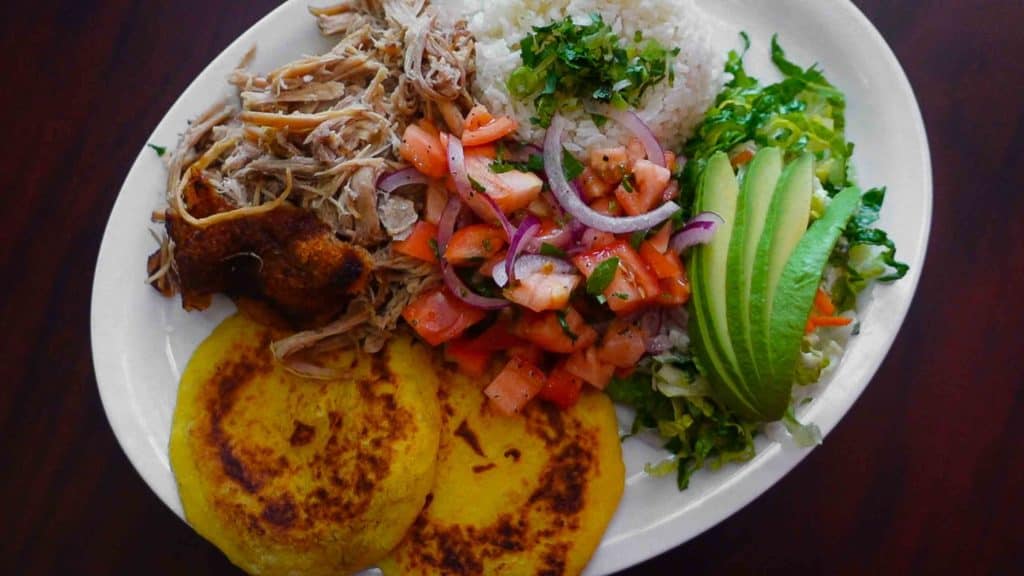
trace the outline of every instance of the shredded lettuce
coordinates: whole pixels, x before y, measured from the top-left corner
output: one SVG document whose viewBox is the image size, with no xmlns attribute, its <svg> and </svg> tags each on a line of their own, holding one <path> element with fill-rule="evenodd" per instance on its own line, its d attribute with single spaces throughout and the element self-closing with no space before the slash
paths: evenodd
<svg viewBox="0 0 1024 576">
<path fill-rule="evenodd" d="M 613 378 L 606 391 L 613 401 L 633 407 L 637 413 L 631 429 L 634 434 L 643 429 L 654 429 L 666 440 L 665 448 L 674 455 L 672 459 L 646 466 L 644 470 L 653 475 L 664 475 L 675 471 L 678 486 L 681 491 L 687 487 L 693 473 L 705 467 L 716 469 L 728 462 L 749 460 L 754 454 L 753 437 L 758 424 L 742 421 L 726 410 L 708 395 L 707 387 L 690 358 L 679 352 L 644 361 L 629 378 Z M 665 394 L 665 389 L 673 393 L 671 397 Z"/>
</svg>

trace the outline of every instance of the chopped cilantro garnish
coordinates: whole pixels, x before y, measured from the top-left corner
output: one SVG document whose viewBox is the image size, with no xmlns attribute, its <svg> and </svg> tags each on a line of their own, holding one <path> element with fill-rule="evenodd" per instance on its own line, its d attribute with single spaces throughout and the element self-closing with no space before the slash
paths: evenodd
<svg viewBox="0 0 1024 576">
<path fill-rule="evenodd" d="M 639 30 L 631 37 L 621 37 L 597 14 L 592 14 L 588 23 L 578 24 L 568 17 L 536 28 L 519 42 L 522 65 L 509 76 L 507 86 L 513 96 L 520 99 L 532 98 L 537 115 L 530 120 L 542 127 L 547 127 L 554 114 L 562 109 L 577 109 L 582 105 L 581 99 L 588 98 L 622 108 L 639 105 L 642 97 L 649 88 L 667 77 L 671 86 L 674 77 L 671 61 L 679 52 L 678 48 L 668 49 L 655 39 L 645 39 Z"/>
<path fill-rule="evenodd" d="M 468 179 L 473 190 L 479 193 L 485 193 L 487 188 L 474 178 L 471 176 L 467 176 Z"/>
<path fill-rule="evenodd" d="M 565 251 L 551 244 L 545 242 L 541 244 L 539 252 L 541 255 L 553 257 L 563 258 L 567 256 Z"/>
<path fill-rule="evenodd" d="M 156 145 L 151 143 L 147 143 L 147 146 L 154 150 L 158 157 L 162 157 L 167 153 L 167 148 L 162 146 Z"/>
<path fill-rule="evenodd" d="M 583 164 L 578 160 L 567 150 L 563 149 L 563 168 L 566 179 L 570 181 L 574 180 L 583 172 L 584 168 Z"/>
<path fill-rule="evenodd" d="M 564 310 L 557 310 L 556 313 L 556 317 L 563 332 L 574 343 L 578 340 L 578 335 L 573 332 L 570 327 L 567 321 L 566 314 Z"/>
<path fill-rule="evenodd" d="M 602 294 L 606 288 L 610 285 L 618 269 L 619 261 L 619 257 L 610 257 L 597 265 L 593 270 L 587 280 L 586 290 L 588 294 L 595 295 Z"/>
</svg>

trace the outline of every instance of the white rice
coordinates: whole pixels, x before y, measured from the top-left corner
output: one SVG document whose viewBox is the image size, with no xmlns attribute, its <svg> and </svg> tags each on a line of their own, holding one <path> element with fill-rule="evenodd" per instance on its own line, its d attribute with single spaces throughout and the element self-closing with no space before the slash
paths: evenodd
<svg viewBox="0 0 1024 576">
<path fill-rule="evenodd" d="M 470 29 L 476 37 L 476 61 L 477 69 L 474 95 L 493 112 L 515 116 L 520 124 L 519 139 L 539 144 L 543 139 L 544 129 L 531 124 L 530 119 L 535 113 L 531 101 L 519 101 L 510 96 L 506 87 L 507 78 L 521 63 L 518 42 L 531 32 L 531 28 L 570 16 L 583 23 L 589 14 L 599 13 L 621 38 L 632 39 L 634 31 L 641 30 L 645 38 L 655 38 L 668 49 L 676 47 L 681 49 L 673 63 L 676 79 L 671 87 L 667 77 L 646 92 L 637 113 L 653 131 L 663 145 L 676 150 L 689 137 L 722 86 L 723 50 L 713 45 L 713 27 L 720 25 L 696 6 L 693 0 L 446 0 L 443 4 L 451 13 L 467 15 Z M 566 115 L 573 127 L 566 139 L 581 149 L 624 142 L 628 136 L 610 121 L 599 130 L 584 111 L 580 110 Z"/>
</svg>

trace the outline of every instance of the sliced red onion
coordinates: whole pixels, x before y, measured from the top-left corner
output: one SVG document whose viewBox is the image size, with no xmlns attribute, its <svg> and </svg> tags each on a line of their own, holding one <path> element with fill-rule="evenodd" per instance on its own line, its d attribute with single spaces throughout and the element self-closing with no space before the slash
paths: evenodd
<svg viewBox="0 0 1024 576">
<path fill-rule="evenodd" d="M 533 214 L 528 214 L 524 219 L 510 241 L 509 247 L 505 261 L 505 281 L 516 281 L 516 270 L 514 266 L 516 259 L 540 228 L 540 222 Z M 498 285 L 503 288 L 506 284 L 498 282 Z"/>
<path fill-rule="evenodd" d="M 608 117 L 625 128 L 632 134 L 638 138 L 644 147 L 649 161 L 662 167 L 666 167 L 664 151 L 653 132 L 636 113 L 626 110 L 619 110 L 609 105 L 588 107 L 588 112 Z"/>
<path fill-rule="evenodd" d="M 725 222 L 722 217 L 713 212 L 702 212 L 687 222 L 681 230 L 671 238 L 669 247 L 676 253 L 680 253 L 695 245 L 709 242 L 718 226 Z"/>
<path fill-rule="evenodd" d="M 448 139 L 448 157 L 449 171 L 454 181 L 458 194 L 467 204 L 474 195 L 479 195 L 488 203 L 495 218 L 501 225 L 510 242 L 515 232 L 515 228 L 509 221 L 495 201 L 489 194 L 475 192 L 472 187 L 465 164 L 465 157 L 463 145 L 457 137 L 450 135 Z"/>
<path fill-rule="evenodd" d="M 562 139 L 567 121 L 559 115 L 555 115 L 546 133 L 544 147 L 544 163 L 550 186 L 561 207 L 578 220 L 587 226 L 616 234 L 620 234 L 653 228 L 668 219 L 679 209 L 674 202 L 667 202 L 656 209 L 642 215 L 626 217 L 610 217 L 599 213 L 587 206 L 571 187 L 565 176 L 562 161 Z"/>
<path fill-rule="evenodd" d="M 420 184 L 424 185 L 429 183 L 429 178 L 412 167 L 410 167 L 381 176 L 377 183 L 377 188 L 387 193 L 393 192 L 399 188 L 409 185 Z"/>
<path fill-rule="evenodd" d="M 576 267 L 570 263 L 558 258 L 540 255 L 523 255 L 515 262 L 515 276 L 524 278 L 539 272 L 545 273 L 572 274 L 578 273 Z"/>
<path fill-rule="evenodd" d="M 457 298 L 470 305 L 478 308 L 490 310 L 503 308 L 509 305 L 508 300 L 481 296 L 472 292 L 458 276 L 444 257 L 444 253 L 448 243 L 454 231 L 455 223 L 461 209 L 461 203 L 458 198 L 452 196 L 447 204 L 439 222 L 437 239 L 442 275 L 446 286 Z"/>
</svg>

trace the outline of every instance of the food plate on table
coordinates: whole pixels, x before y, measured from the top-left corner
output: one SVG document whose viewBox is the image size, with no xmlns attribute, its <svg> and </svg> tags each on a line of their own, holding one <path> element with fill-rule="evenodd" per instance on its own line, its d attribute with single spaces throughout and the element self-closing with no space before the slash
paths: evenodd
<svg viewBox="0 0 1024 576">
<path fill-rule="evenodd" d="M 794 434 L 827 435 L 864 389 L 887 352 L 908 309 L 923 265 L 931 215 L 931 168 L 925 132 L 913 92 L 895 57 L 869 21 L 849 1 L 696 1 L 718 23 L 706 29 L 722 65 L 727 51 L 743 52 L 743 37 L 751 43 L 742 60 L 746 73 L 767 85 L 781 79 L 778 62 L 772 63 L 773 35 L 785 49 L 784 58 L 805 67 L 816 62 L 830 83 L 845 94 L 845 138 L 856 144 L 851 174 L 863 189 L 884 185 L 888 192 L 877 224 L 899 248 L 898 258 L 910 268 L 900 280 L 874 285 L 855 305 L 857 332 L 849 338 L 838 364 L 825 368 L 820 382 L 802 390 L 803 401 L 788 415 Z M 203 311 L 184 311 L 178 298 L 165 298 L 147 284 L 146 259 L 155 249 L 149 220 L 154 211 L 166 205 L 167 167 L 154 150 L 143 148 L 121 189 L 106 230 L 96 270 L 92 308 L 92 340 L 97 379 L 107 416 L 121 445 L 145 481 L 178 516 L 186 515 L 168 453 L 179 385 L 195 349 L 236 309 L 232 300 L 217 294 Z M 622 569 L 676 546 L 721 521 L 770 487 L 810 452 L 775 424 L 768 424 L 753 439 L 755 453 L 744 461 L 699 470 L 684 479 L 655 474 L 670 455 L 654 433 L 647 432 L 624 439 L 625 489 L 618 507 L 585 571 L 596 575 Z M 306 1 L 292 0 L 275 9 L 226 48 L 183 93 L 147 141 L 156 147 L 173 148 L 185 128 L 218 100 L 238 95 L 225 81 L 245 58 L 248 70 L 261 74 L 306 55 L 326 53 L 336 42 L 319 35 Z M 777 421 L 784 406 L 749 391 L 749 369 L 735 360 L 708 377 L 735 410 Z M 761 150 L 749 150 L 749 159 L 733 148 L 728 156 L 693 157 L 732 173 L 737 166 L 744 186 L 745 162 L 755 161 Z M 714 198 L 718 187 L 698 172 L 704 193 L 695 202 L 718 214 L 729 210 Z M 726 357 L 720 338 L 705 335 L 697 346 L 718 351 L 696 360 L 702 369 Z M 604 261 L 595 264 L 577 263 L 591 296 L 611 288 L 595 280 Z M 714 290 L 694 286 L 695 307 L 714 318 Z M 618 407 L 619 431 L 628 434 L 634 413 Z M 714 239 L 692 249 L 694 254 L 711 254 Z M 494 108 L 502 107 L 501 98 L 485 94 L 480 98 Z M 831 196 L 854 201 L 855 193 L 836 189 Z M 543 122 L 559 127 L 564 120 L 557 112 Z M 561 205 L 558 178 L 547 178 Z M 521 120 L 519 134 L 529 139 L 528 119 Z M 694 257 L 686 265 L 702 270 L 702 258 Z M 501 409 L 516 413 L 521 407 L 506 401 Z M 585 143 L 576 152 L 581 159 L 592 145 Z M 826 182 L 830 177 L 824 169 L 818 176 Z M 558 319 L 569 334 L 564 314 Z M 612 306 L 620 292 L 611 291 Z M 572 119 L 573 109 L 560 112 Z M 402 156 L 415 165 L 414 155 Z M 635 182 L 643 184 L 638 168 Z M 822 312 L 825 319 L 840 317 Z"/>
</svg>

